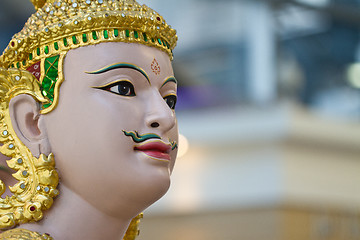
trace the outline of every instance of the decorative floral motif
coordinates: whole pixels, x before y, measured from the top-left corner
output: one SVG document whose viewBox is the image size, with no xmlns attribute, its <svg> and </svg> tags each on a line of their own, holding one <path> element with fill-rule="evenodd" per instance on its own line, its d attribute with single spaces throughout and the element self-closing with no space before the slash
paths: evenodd
<svg viewBox="0 0 360 240">
<path fill-rule="evenodd" d="M 159 75 L 161 73 L 161 69 L 160 66 L 155 58 L 154 58 L 153 62 L 151 64 L 151 68 L 153 72 L 157 75 Z"/>
</svg>

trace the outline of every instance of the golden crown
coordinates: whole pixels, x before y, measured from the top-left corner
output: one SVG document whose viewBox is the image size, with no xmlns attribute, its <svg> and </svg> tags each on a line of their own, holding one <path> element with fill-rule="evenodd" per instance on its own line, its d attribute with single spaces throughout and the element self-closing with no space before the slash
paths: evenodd
<svg viewBox="0 0 360 240">
<path fill-rule="evenodd" d="M 176 45 L 177 41 L 176 31 L 172 29 L 158 13 L 145 5 L 140 5 L 134 0 L 31 0 L 37 10 L 28 20 L 22 30 L 14 36 L 0 58 L 0 67 L 9 68 L 15 68 L 27 70 L 35 76 L 41 86 L 42 94 L 49 101 L 42 105 L 42 114 L 48 113 L 57 106 L 60 85 L 63 81 L 63 61 L 67 51 L 83 46 L 92 45 L 104 42 L 119 42 L 138 43 L 157 48 L 167 53 L 173 59 L 172 51 Z"/>
<path fill-rule="evenodd" d="M 14 67 L 25 69 L 43 58 L 72 49 L 82 46 L 91 45 L 103 42 L 122 42 L 139 43 L 158 48 L 168 53 L 172 59 L 172 51 L 176 45 L 177 40 L 176 31 L 169 26 L 164 20 L 161 15 L 145 5 L 140 5 L 134 0 L 31 0 L 38 11 L 30 17 L 24 27 L 19 33 L 15 34 L 0 58 L 0 66 L 7 68 Z"/>
</svg>

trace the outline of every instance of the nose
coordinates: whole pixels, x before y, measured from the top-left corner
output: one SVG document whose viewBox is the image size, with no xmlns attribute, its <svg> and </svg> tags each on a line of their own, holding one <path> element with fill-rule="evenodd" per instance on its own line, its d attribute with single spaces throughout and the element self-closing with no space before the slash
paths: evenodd
<svg viewBox="0 0 360 240">
<path fill-rule="evenodd" d="M 145 119 L 147 127 L 160 130 L 162 132 L 166 132 L 173 128 L 175 126 L 176 120 L 175 114 L 173 110 L 168 106 L 163 98 L 160 94 L 159 92 L 153 92 L 147 101 L 146 119 Z"/>
</svg>

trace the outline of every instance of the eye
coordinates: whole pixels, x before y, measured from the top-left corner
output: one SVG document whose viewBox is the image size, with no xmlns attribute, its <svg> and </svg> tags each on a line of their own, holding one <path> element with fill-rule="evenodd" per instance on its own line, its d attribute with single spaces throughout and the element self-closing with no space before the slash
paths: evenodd
<svg viewBox="0 0 360 240">
<path fill-rule="evenodd" d="M 172 109 L 175 109 L 176 104 L 177 100 L 177 97 L 174 95 L 169 95 L 165 97 L 164 98 L 164 99 L 169 107 Z"/>
<path fill-rule="evenodd" d="M 102 87 L 100 87 L 100 89 L 112 92 L 119 95 L 126 96 L 136 96 L 133 84 L 131 82 L 123 80 L 124 81 L 118 81 L 109 85 Z"/>
</svg>

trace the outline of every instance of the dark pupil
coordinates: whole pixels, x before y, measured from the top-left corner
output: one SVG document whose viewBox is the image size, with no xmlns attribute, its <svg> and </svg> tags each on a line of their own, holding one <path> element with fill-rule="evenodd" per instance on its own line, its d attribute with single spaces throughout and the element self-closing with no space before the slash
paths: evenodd
<svg viewBox="0 0 360 240">
<path fill-rule="evenodd" d="M 127 85 L 123 84 L 124 85 L 119 85 L 118 88 L 119 94 L 120 94 L 124 95 L 129 93 L 130 89 L 131 88 Z"/>
<path fill-rule="evenodd" d="M 175 97 L 171 96 L 170 96 L 166 98 L 166 102 L 170 108 L 174 109 L 175 107 L 176 101 Z"/>
<path fill-rule="evenodd" d="M 167 100 L 167 104 L 170 105 L 168 106 L 172 108 L 174 105 L 174 100 L 172 98 L 168 98 Z"/>
</svg>

